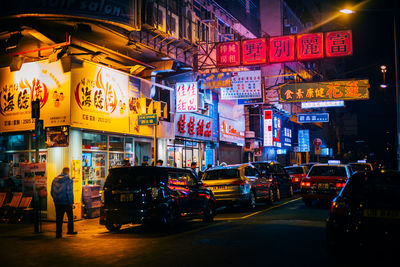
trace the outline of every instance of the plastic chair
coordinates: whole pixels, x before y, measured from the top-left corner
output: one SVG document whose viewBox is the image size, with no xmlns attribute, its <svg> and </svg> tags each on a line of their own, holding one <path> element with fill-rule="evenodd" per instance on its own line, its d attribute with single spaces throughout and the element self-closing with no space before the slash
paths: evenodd
<svg viewBox="0 0 400 267">
<path fill-rule="evenodd" d="M 19 223 L 22 222 L 25 216 L 27 211 L 33 209 L 29 209 L 30 205 L 32 201 L 32 197 L 22 197 L 22 201 L 21 199 L 19 206 L 17 208 L 13 210 L 12 215 L 10 215 L 9 222 L 15 223 Z"/>
<path fill-rule="evenodd" d="M 18 208 L 22 198 L 23 194 L 24 193 L 19 192 L 15 192 L 12 197 L 11 202 L 5 205 L 1 216 L 1 220 L 2 222 L 6 222 L 8 223 L 15 210 Z"/>
</svg>

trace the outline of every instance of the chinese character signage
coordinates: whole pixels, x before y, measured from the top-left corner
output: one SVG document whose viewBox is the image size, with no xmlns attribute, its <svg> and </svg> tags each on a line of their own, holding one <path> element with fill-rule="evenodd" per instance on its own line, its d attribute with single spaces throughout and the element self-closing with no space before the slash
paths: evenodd
<svg viewBox="0 0 400 267">
<path fill-rule="evenodd" d="M 109 129 L 113 131 L 125 133 L 129 132 L 129 126 L 128 79 L 127 75 L 111 69 L 94 64 L 84 62 L 84 68 L 74 69 L 71 71 L 72 75 L 72 83 L 73 100 L 70 105 L 73 111 L 71 115 L 71 125 L 77 127 L 85 128 L 95 130 L 102 130 Z"/>
<path fill-rule="evenodd" d="M 213 121 L 212 118 L 203 115 L 191 113 L 175 113 L 175 130 L 176 136 L 186 137 L 195 139 L 208 140 L 212 140 Z"/>
<path fill-rule="evenodd" d="M 232 87 L 228 88 L 221 88 L 221 99 L 228 100 L 239 99 L 243 99 L 262 98 L 261 81 L 261 71 L 245 71 L 241 72 L 231 72 L 231 79 Z"/>
<path fill-rule="evenodd" d="M 139 115 L 138 118 L 138 125 L 158 125 L 157 114 L 145 114 L 143 115 Z"/>
<path fill-rule="evenodd" d="M 299 152 L 310 152 L 310 143 L 309 130 L 299 130 L 298 132 L 298 136 Z"/>
<path fill-rule="evenodd" d="M 353 51 L 352 42 L 352 34 L 351 30 L 346 30 L 348 31 L 343 31 L 329 32 L 325 34 L 325 51 L 326 57 L 332 57 L 347 56 L 352 55 Z"/>
<path fill-rule="evenodd" d="M 297 61 L 315 60 L 324 58 L 347 56 L 352 55 L 353 51 L 352 42 L 352 30 L 339 31 L 323 33 L 308 33 L 296 35 L 275 36 L 275 37 L 251 39 L 240 41 L 220 43 L 217 46 L 217 67 L 233 67 L 243 65 L 258 65 L 270 63 L 277 63 Z"/>
<path fill-rule="evenodd" d="M 200 73 L 198 83 L 199 81 L 199 89 L 218 89 L 222 87 L 231 87 L 231 77 L 230 72 L 222 72 L 220 73 L 201 74 Z"/>
<path fill-rule="evenodd" d="M 264 110 L 264 146 L 267 147 L 272 147 L 273 145 L 273 114 L 272 110 Z"/>
<path fill-rule="evenodd" d="M 198 111 L 198 105 L 199 97 L 197 85 L 197 82 L 185 82 L 183 83 L 177 83 L 176 86 L 176 111 L 179 112 L 194 112 Z"/>
<path fill-rule="evenodd" d="M 273 37 L 269 38 L 269 59 L 270 63 L 274 63 L 285 62 L 295 61 L 295 36 L 293 35 L 287 35 L 289 36 L 285 36 Z"/>
<path fill-rule="evenodd" d="M 273 132 L 273 146 L 279 148 L 283 147 L 282 146 L 281 137 L 282 121 L 281 117 L 275 114 L 274 113 L 272 118 L 273 126 L 272 128 Z"/>
<path fill-rule="evenodd" d="M 242 41 L 242 64 L 245 65 L 266 64 L 267 62 L 267 42 L 266 38 L 260 38 L 258 39 L 251 39 Z"/>
<path fill-rule="evenodd" d="M 310 60 L 321 59 L 325 56 L 324 55 L 323 33 L 312 33 L 308 34 L 303 34 L 297 35 L 297 41 L 296 45 L 297 49 L 296 48 L 297 56 L 297 60 L 301 61 L 302 60 Z"/>
<path fill-rule="evenodd" d="M 329 113 L 306 113 L 302 114 L 297 114 L 297 119 L 298 123 L 306 123 L 325 122 L 329 122 Z"/>
<path fill-rule="evenodd" d="M 240 50 L 241 45 L 240 41 L 233 41 L 235 42 L 230 42 L 218 43 L 217 46 L 217 66 L 220 67 L 226 67 L 239 66 L 240 64 L 241 51 Z"/>
<path fill-rule="evenodd" d="M 42 62 L 24 63 L 19 71 L 11 72 L 8 67 L 0 69 L 0 132 L 27 130 L 31 130 L 35 129 L 35 122 L 31 117 L 31 101 L 38 99 L 40 102 L 40 117 L 44 122 L 44 127 L 66 125 L 70 123 L 70 72 L 63 73 L 60 61 L 52 63 Z"/>
<path fill-rule="evenodd" d="M 317 101 L 326 100 L 364 100 L 369 99 L 369 82 L 366 78 L 366 80 L 356 80 L 334 81 L 330 82 L 308 83 L 300 83 L 288 84 L 280 88 L 280 99 L 287 102 Z"/>
</svg>

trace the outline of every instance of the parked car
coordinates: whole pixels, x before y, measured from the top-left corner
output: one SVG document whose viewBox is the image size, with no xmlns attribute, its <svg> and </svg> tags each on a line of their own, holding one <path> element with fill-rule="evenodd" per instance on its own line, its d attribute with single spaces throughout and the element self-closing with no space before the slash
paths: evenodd
<svg viewBox="0 0 400 267">
<path fill-rule="evenodd" d="M 351 170 L 348 165 L 340 164 L 314 164 L 311 168 L 306 177 L 301 181 L 300 188 L 301 195 L 303 200 L 307 206 L 311 205 L 313 200 L 320 200 L 331 201 L 340 191 L 344 186 L 346 182 L 351 175 Z"/>
<path fill-rule="evenodd" d="M 152 223 L 156 222 L 166 226 L 171 225 L 179 218 L 201 218 L 205 221 L 212 221 L 216 213 L 215 198 L 211 191 L 203 186 L 201 182 L 197 181 L 190 170 L 177 168 L 163 167 L 138 166 L 134 167 L 119 167 L 110 169 L 104 185 L 102 204 L 100 211 L 100 224 L 105 225 L 108 230 L 112 231 L 120 229 L 121 225 L 132 223 Z"/>
<path fill-rule="evenodd" d="M 275 200 L 279 200 L 282 195 L 289 196 L 293 196 L 293 188 L 292 181 L 289 175 L 285 169 L 278 163 L 273 161 L 260 161 L 258 162 L 254 162 L 250 163 L 256 167 L 272 182 L 275 198 Z"/>
<path fill-rule="evenodd" d="M 288 166 L 283 168 L 285 168 L 285 169 L 288 173 L 292 181 L 293 189 L 297 191 L 300 190 L 300 183 L 302 179 L 306 177 L 308 172 L 308 168 L 305 166 Z"/>
<path fill-rule="evenodd" d="M 373 171 L 373 168 L 371 163 L 365 163 L 356 162 L 352 163 L 349 163 L 349 164 L 354 172 L 357 172 L 362 171 L 360 172 L 369 171 Z"/>
<path fill-rule="evenodd" d="M 212 190 L 218 205 L 228 204 L 233 204 L 237 203 L 246 205 L 249 209 L 254 209 L 256 205 L 256 202 L 266 202 L 273 203 L 273 193 L 270 182 L 252 165 L 248 163 L 241 164 L 215 167 L 211 169 L 206 170 L 203 176 L 203 185 Z"/>
<path fill-rule="evenodd" d="M 392 249 L 396 252 L 392 255 L 397 259 L 398 241 L 400 237 L 400 171 L 375 171 L 373 172 L 359 172 L 352 175 L 339 195 L 333 200 L 327 222 L 326 228 L 328 251 L 344 251 L 348 248 L 354 249 L 362 247 L 370 247 L 376 255 L 381 255 L 375 251 L 383 246 L 383 250 Z"/>
</svg>

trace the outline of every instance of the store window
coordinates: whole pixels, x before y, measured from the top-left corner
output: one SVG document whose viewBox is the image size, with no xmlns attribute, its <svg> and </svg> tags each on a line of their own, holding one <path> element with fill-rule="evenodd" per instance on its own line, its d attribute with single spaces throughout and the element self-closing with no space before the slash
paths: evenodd
<svg viewBox="0 0 400 267">
<path fill-rule="evenodd" d="M 84 132 L 82 136 L 82 148 L 85 149 L 105 150 L 107 150 L 107 137 L 106 135 L 102 135 L 95 133 L 88 133 Z"/>
</svg>

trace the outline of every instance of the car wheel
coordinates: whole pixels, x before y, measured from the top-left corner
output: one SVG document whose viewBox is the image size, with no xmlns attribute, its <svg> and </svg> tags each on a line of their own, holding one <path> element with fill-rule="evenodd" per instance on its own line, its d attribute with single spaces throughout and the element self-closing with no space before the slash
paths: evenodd
<svg viewBox="0 0 400 267">
<path fill-rule="evenodd" d="M 274 192 L 271 188 L 269 191 L 269 197 L 267 199 L 267 204 L 272 205 L 273 205 L 275 197 L 274 194 Z"/>
<path fill-rule="evenodd" d="M 117 223 L 107 222 L 106 223 L 105 227 L 106 225 L 107 230 L 112 231 L 119 231 L 122 225 Z"/>
<path fill-rule="evenodd" d="M 248 208 L 252 210 L 256 208 L 256 196 L 254 192 L 252 190 L 250 193 L 248 204 Z"/>
<path fill-rule="evenodd" d="M 280 189 L 278 188 L 276 188 L 276 191 L 274 195 L 274 199 L 275 201 L 279 201 L 281 198 Z"/>
<path fill-rule="evenodd" d="M 209 202 L 207 202 L 206 206 L 203 212 L 204 216 L 203 218 L 203 222 L 212 222 L 214 220 L 215 214 L 215 207 Z"/>
</svg>

